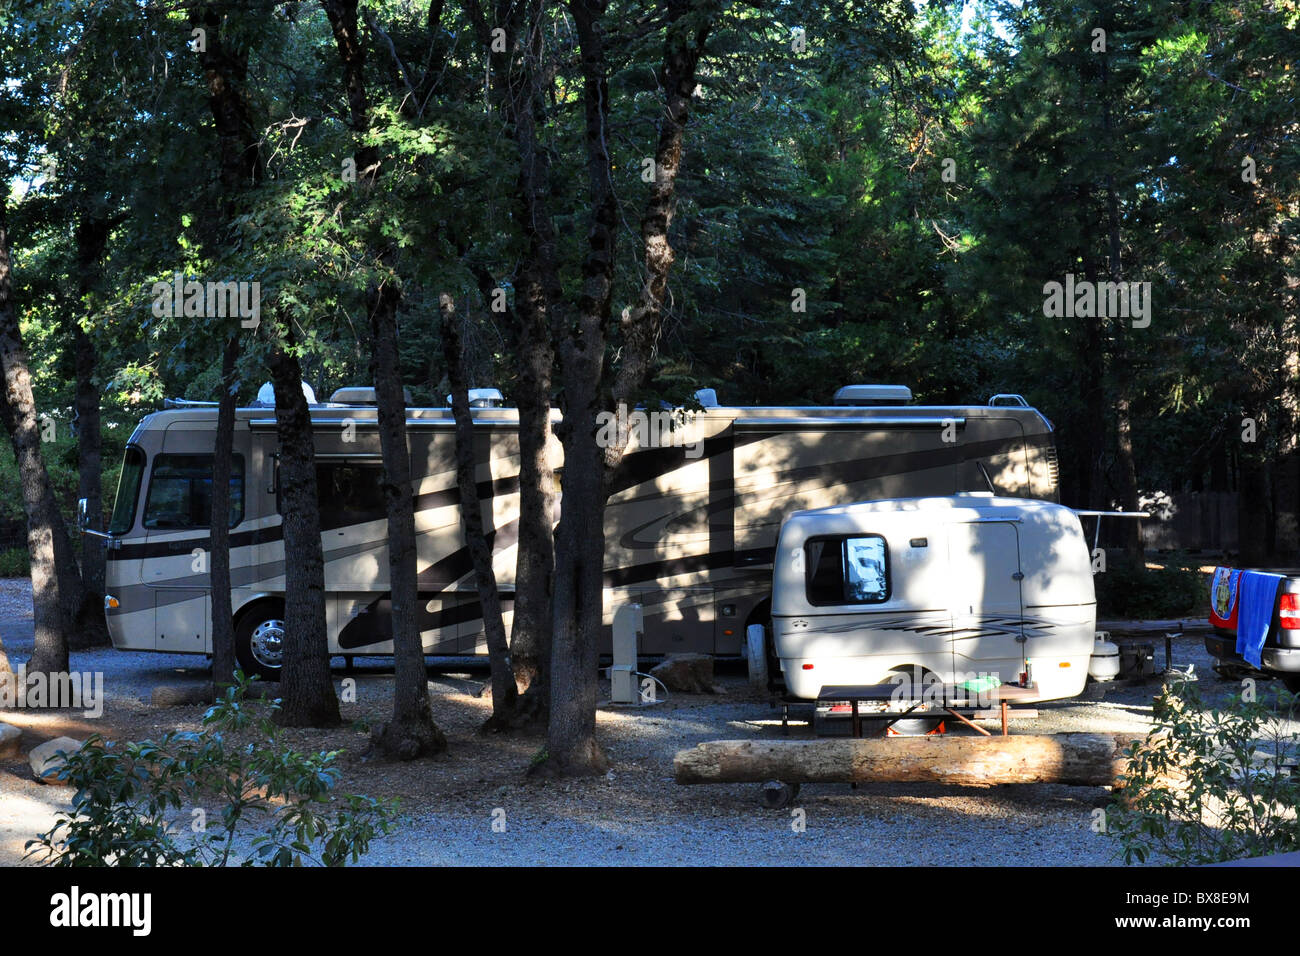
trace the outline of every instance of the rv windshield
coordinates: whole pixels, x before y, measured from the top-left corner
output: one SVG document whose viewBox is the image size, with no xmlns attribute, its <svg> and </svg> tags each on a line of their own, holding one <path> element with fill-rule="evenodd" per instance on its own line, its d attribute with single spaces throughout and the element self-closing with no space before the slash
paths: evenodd
<svg viewBox="0 0 1300 956">
<path fill-rule="evenodd" d="M 127 446 L 122 467 L 113 511 L 108 530 L 110 534 L 121 535 L 132 528 L 141 479 L 144 471 L 145 455 L 137 446 Z"/>
</svg>

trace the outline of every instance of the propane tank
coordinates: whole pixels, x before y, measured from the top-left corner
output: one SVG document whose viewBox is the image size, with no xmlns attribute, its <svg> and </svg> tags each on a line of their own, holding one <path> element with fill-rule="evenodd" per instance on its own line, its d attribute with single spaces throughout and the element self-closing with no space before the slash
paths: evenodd
<svg viewBox="0 0 1300 956">
<path fill-rule="evenodd" d="M 1096 632 L 1096 638 L 1089 664 L 1089 674 L 1092 679 L 1101 682 L 1113 680 L 1120 673 L 1120 657 L 1118 645 L 1109 640 L 1109 633 L 1105 631 Z"/>
</svg>

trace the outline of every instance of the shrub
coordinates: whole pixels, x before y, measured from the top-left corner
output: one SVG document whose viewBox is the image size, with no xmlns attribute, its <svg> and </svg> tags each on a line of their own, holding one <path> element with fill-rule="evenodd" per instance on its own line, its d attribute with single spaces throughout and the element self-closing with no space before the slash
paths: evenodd
<svg viewBox="0 0 1300 956">
<path fill-rule="evenodd" d="M 270 718 L 279 701 L 249 703 L 246 698 L 249 681 L 239 672 L 236 681 L 204 716 L 202 732 L 174 732 L 153 741 L 115 743 L 93 735 L 78 751 L 68 754 L 58 776 L 76 788 L 70 812 L 60 813 L 53 828 L 27 844 L 27 857 L 54 866 L 182 866 L 227 865 L 242 825 L 257 820 L 263 832 L 251 839 L 252 852 L 240 865 L 295 866 L 311 863 L 332 866 L 358 861 L 377 834 L 391 832 L 395 803 L 358 796 L 331 796 L 341 771 L 334 765 L 339 752 L 303 754 L 286 747 Z M 221 809 L 212 821 L 199 808 L 214 797 Z"/>
<path fill-rule="evenodd" d="M 1267 702 L 1237 696 L 1223 708 L 1204 704 L 1193 682 L 1167 685 L 1155 702 L 1153 726 L 1147 737 L 1130 748 L 1124 789 L 1118 792 L 1107 818 L 1107 831 L 1119 839 L 1125 863 L 1142 862 L 1158 854 L 1179 865 L 1195 865 L 1300 850 L 1300 778 L 1292 774 L 1299 740 L 1289 727 L 1296 716 L 1297 696 L 1275 689 Z"/>
<path fill-rule="evenodd" d="M 1142 619 L 1202 616 L 1208 615 L 1208 580 L 1199 571 L 1175 566 L 1152 569 L 1138 564 L 1122 553 L 1109 552 L 1106 571 L 1094 575 L 1099 617 Z"/>
<path fill-rule="evenodd" d="M 28 577 L 30 573 L 30 561 L 28 552 L 25 547 L 0 550 L 0 578 L 11 577 Z"/>
</svg>

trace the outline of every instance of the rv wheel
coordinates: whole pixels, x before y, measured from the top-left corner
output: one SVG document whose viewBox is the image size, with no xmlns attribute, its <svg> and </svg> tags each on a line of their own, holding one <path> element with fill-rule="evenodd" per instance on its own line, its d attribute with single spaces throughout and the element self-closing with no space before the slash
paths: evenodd
<svg viewBox="0 0 1300 956">
<path fill-rule="evenodd" d="M 1282 681 L 1287 690 L 1293 694 L 1300 694 L 1300 675 L 1283 675 Z"/>
<path fill-rule="evenodd" d="M 260 676 L 263 680 L 279 681 L 283 654 L 283 643 L 285 628 L 282 609 L 272 605 L 265 605 L 242 617 L 235 633 L 236 655 L 240 665 L 246 674 Z"/>
</svg>

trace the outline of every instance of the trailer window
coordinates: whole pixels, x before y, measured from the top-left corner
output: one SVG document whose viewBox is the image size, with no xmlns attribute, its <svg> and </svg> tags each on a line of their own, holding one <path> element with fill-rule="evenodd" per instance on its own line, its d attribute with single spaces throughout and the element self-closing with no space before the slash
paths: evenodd
<svg viewBox="0 0 1300 956">
<path fill-rule="evenodd" d="M 888 551 L 887 541 L 881 535 L 867 535 L 812 538 L 805 545 L 807 575 L 806 587 L 808 602 L 816 606 L 883 603 L 888 600 L 890 589 Z"/>
<path fill-rule="evenodd" d="M 211 496 L 212 455 L 186 455 L 164 454 L 154 458 L 145 507 L 144 527 L 156 529 L 208 528 L 210 522 Z M 232 457 L 230 485 L 230 528 L 242 522 L 244 508 L 244 458 L 235 453 Z"/>
<path fill-rule="evenodd" d="M 115 502 L 108 530 L 110 534 L 124 534 L 131 530 L 134 520 L 140 485 L 144 472 L 145 456 L 142 450 L 134 446 L 127 446 L 119 479 Z"/>
</svg>

